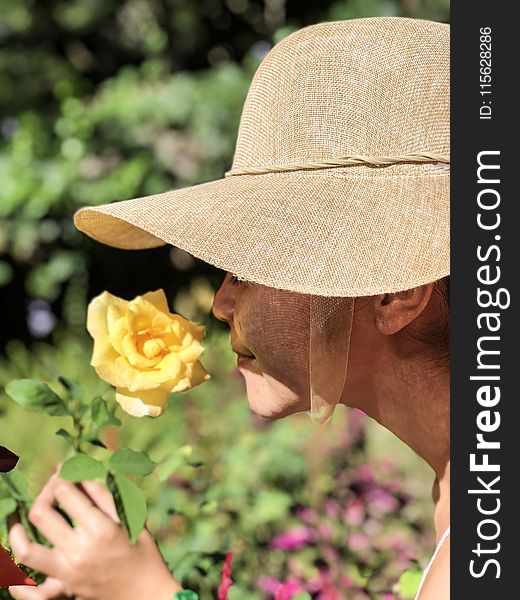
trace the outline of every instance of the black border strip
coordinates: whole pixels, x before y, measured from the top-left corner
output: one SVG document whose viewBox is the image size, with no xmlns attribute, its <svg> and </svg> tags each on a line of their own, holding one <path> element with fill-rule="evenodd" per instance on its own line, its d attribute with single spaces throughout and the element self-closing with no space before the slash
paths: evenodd
<svg viewBox="0 0 520 600">
<path fill-rule="evenodd" d="M 452 456 L 451 577 L 452 597 L 456 600 L 520 597 L 516 549 L 518 522 L 516 490 L 520 439 L 518 412 L 520 401 L 515 375 L 520 373 L 520 358 L 515 342 L 519 328 L 515 313 L 518 290 L 518 252 L 515 214 L 519 199 L 513 188 L 515 172 L 520 172 L 519 152 L 511 149 L 513 134 L 519 124 L 512 104 L 519 105 L 514 91 L 519 70 L 517 41 L 520 33 L 512 11 L 515 3 L 453 0 L 451 10 L 452 57 L 451 68 L 451 140 L 452 271 L 451 286 L 452 316 L 452 352 L 451 419 Z M 491 29 L 491 65 L 488 73 L 485 36 L 486 26 Z M 481 163 L 500 167 L 480 170 L 482 182 L 478 182 L 479 153 L 492 151 L 497 154 L 480 154 Z M 477 433 L 488 447 L 477 448 Z M 497 471 L 483 470 L 486 459 Z M 491 88 L 481 84 L 489 82 L 485 75 L 491 75 Z M 499 305 L 485 307 L 491 299 Z M 472 453 L 476 470 L 471 470 Z"/>
</svg>

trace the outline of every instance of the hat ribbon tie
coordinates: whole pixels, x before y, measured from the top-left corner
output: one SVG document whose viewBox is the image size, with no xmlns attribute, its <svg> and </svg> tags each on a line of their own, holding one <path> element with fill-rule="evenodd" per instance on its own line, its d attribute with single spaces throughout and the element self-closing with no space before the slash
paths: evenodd
<svg viewBox="0 0 520 600">
<path fill-rule="evenodd" d="M 261 166 L 250 166 L 242 168 L 233 168 L 225 173 L 225 177 L 248 174 L 248 175 L 307 170 L 317 170 L 338 167 L 367 165 L 365 166 L 383 167 L 397 164 L 416 163 L 436 163 L 440 165 L 450 165 L 450 156 L 430 153 L 413 153 L 390 156 L 382 156 L 354 155 L 346 157 L 340 157 L 324 161 L 295 163 Z"/>
</svg>

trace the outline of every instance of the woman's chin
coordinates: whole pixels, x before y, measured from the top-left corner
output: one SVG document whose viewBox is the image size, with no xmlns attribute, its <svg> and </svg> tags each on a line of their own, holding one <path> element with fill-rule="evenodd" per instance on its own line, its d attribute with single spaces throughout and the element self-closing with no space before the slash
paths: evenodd
<svg viewBox="0 0 520 600">
<path fill-rule="evenodd" d="M 247 397 L 248 403 L 252 412 L 259 416 L 269 420 L 277 420 L 306 409 L 302 405 L 301 399 L 291 390 L 284 385 L 268 375 L 264 373 L 254 372 L 246 368 L 239 368 L 245 380 Z"/>
</svg>

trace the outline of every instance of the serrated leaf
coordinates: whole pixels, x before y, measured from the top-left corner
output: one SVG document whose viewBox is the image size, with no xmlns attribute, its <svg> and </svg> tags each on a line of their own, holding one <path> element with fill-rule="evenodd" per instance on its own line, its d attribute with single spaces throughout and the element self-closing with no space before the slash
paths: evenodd
<svg viewBox="0 0 520 600">
<path fill-rule="evenodd" d="M 102 477 L 106 474 L 106 470 L 102 463 L 91 457 L 84 454 L 78 454 L 67 460 L 62 466 L 59 473 L 59 477 L 66 479 L 72 482 L 79 482 L 85 480 L 90 480 Z"/>
<path fill-rule="evenodd" d="M 399 591 L 401 596 L 405 599 L 413 599 L 415 596 L 419 587 L 422 577 L 422 572 L 416 565 L 402 573 L 399 579 Z"/>
<path fill-rule="evenodd" d="M 18 379 L 8 383 L 5 388 L 6 393 L 16 402 L 25 409 L 34 412 L 43 413 L 52 416 L 63 416 L 70 415 L 68 408 L 59 396 L 49 388 L 49 386 L 43 382 L 30 379 Z"/>
<path fill-rule="evenodd" d="M 124 525 L 133 544 L 136 541 L 139 535 L 144 528 L 147 515 L 147 510 L 146 501 L 143 493 L 139 487 L 122 473 L 116 472 L 115 474 L 109 473 L 107 480 L 107 485 L 113 496 L 117 512 L 120 520 Z"/>
<path fill-rule="evenodd" d="M 109 458 L 109 465 L 116 470 L 123 473 L 141 476 L 147 475 L 152 472 L 155 467 L 155 463 L 145 454 L 131 449 L 119 449 Z"/>
</svg>

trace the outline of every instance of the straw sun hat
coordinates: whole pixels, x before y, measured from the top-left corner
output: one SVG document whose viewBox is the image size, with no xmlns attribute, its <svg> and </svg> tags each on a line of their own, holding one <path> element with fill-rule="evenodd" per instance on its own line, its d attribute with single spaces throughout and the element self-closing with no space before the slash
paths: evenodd
<svg viewBox="0 0 520 600">
<path fill-rule="evenodd" d="M 211 264 L 247 280 L 275 288 L 322 296 L 361 296 L 403 290 L 436 280 L 449 274 L 449 25 L 429 21 L 394 17 L 380 17 L 327 22 L 305 27 L 283 39 L 270 51 L 256 71 L 244 105 L 232 167 L 222 179 L 146 197 L 79 209 L 73 217 L 77 228 L 98 241 L 121 249 L 142 249 L 172 244 Z"/>
</svg>

